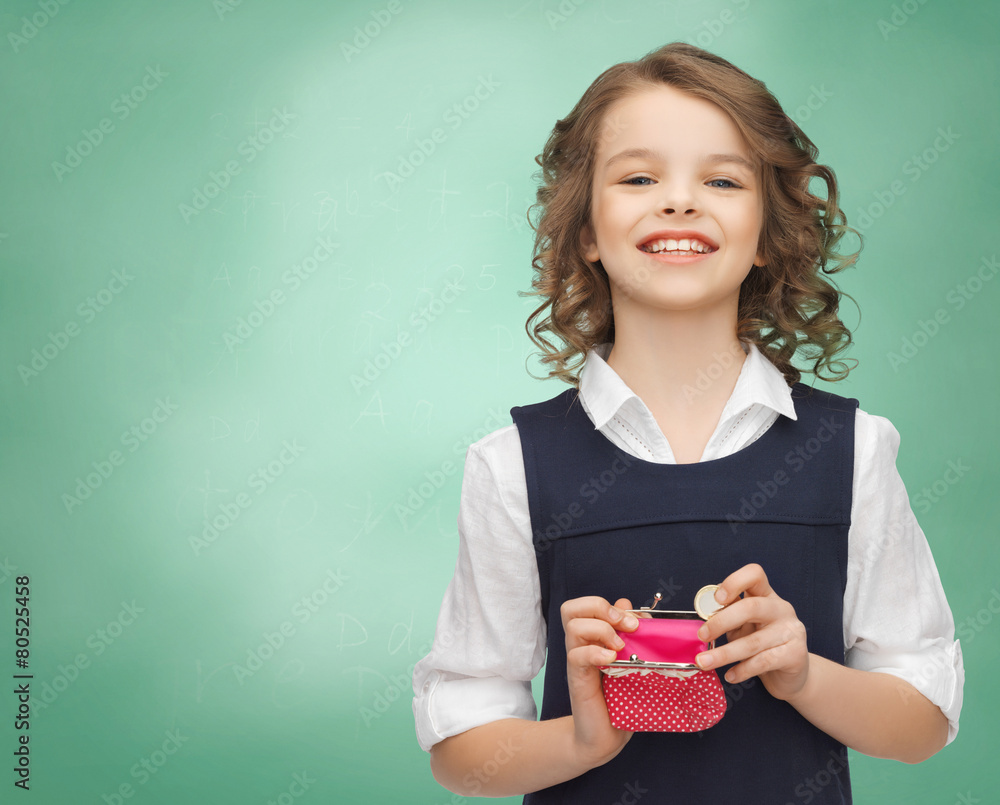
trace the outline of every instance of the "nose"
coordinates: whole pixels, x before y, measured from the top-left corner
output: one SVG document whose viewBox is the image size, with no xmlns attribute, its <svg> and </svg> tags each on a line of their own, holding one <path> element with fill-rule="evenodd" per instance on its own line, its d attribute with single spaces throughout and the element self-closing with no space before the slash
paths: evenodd
<svg viewBox="0 0 1000 805">
<path fill-rule="evenodd" d="M 660 186 L 661 190 L 659 204 L 665 213 L 674 213 L 680 211 L 686 213 L 695 212 L 695 200 L 689 182 L 680 176 L 672 180 L 662 182 Z"/>
</svg>

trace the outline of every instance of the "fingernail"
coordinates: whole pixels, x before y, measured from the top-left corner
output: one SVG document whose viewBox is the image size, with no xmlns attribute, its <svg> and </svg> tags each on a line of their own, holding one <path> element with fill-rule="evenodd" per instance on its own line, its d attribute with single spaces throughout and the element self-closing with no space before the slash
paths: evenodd
<svg viewBox="0 0 1000 805">
<path fill-rule="evenodd" d="M 698 630 L 697 635 L 699 639 L 703 641 L 707 639 L 707 626 L 703 626 Z"/>
<path fill-rule="evenodd" d="M 633 615 L 629 614 L 625 616 L 624 625 L 629 628 L 633 628 L 638 626 L 638 619 Z"/>
<path fill-rule="evenodd" d="M 620 636 L 616 635 L 616 641 L 615 641 L 618 649 L 622 649 L 625 645 L 624 641 Z"/>
<path fill-rule="evenodd" d="M 605 658 L 607 662 L 612 662 L 616 660 L 618 655 L 618 652 L 611 650 L 607 650 L 605 653 Z"/>
<path fill-rule="evenodd" d="M 727 598 L 727 594 L 725 590 L 721 587 L 715 591 L 715 598 L 718 603 L 723 604 L 725 603 Z"/>
<path fill-rule="evenodd" d="M 696 663 L 703 669 L 707 668 L 711 663 L 711 653 L 705 652 L 696 656 Z"/>
<path fill-rule="evenodd" d="M 622 616 L 621 611 L 613 607 L 609 609 L 609 617 L 612 622 L 616 622 L 620 620 Z"/>
<path fill-rule="evenodd" d="M 731 671 L 730 671 L 725 674 L 725 679 L 726 681 L 731 683 L 733 682 L 735 677 L 735 673 Z"/>
</svg>

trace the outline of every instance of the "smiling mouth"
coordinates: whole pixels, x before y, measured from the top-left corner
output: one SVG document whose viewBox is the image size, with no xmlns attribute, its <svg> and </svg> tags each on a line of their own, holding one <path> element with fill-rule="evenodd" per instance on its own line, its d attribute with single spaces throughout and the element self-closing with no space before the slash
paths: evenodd
<svg viewBox="0 0 1000 805">
<path fill-rule="evenodd" d="M 683 238 L 681 239 L 660 239 L 647 242 L 638 247 L 642 251 L 652 254 L 660 254 L 682 256 L 692 256 L 712 253 L 718 249 L 694 238 Z"/>
</svg>

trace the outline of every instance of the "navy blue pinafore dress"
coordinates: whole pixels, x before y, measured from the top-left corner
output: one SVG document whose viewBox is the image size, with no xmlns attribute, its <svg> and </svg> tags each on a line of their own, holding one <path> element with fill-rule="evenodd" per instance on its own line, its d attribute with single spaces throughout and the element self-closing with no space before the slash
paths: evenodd
<svg viewBox="0 0 1000 805">
<path fill-rule="evenodd" d="M 730 456 L 692 464 L 656 464 L 628 455 L 596 430 L 579 402 L 577 389 L 570 389 L 547 401 L 510 410 L 521 440 L 543 612 L 548 630 L 541 720 L 571 715 L 560 607 L 565 600 L 591 595 L 632 600 L 633 606 L 649 605 L 656 591 L 664 594 L 660 609 L 692 610 L 694 592 L 749 563 L 761 564 L 775 593 L 791 603 L 806 628 L 809 651 L 844 664 L 843 613 L 852 494 L 856 401 L 798 383 L 791 388 L 797 419 L 780 416 L 760 438 Z M 718 671 L 727 699 L 727 713 L 715 726 L 697 733 L 635 733 L 618 757 L 576 778 L 525 796 L 526 804 L 739 802 L 748 805 L 841 805 L 852 802 L 846 747 L 804 719 L 792 706 L 771 696 L 757 677 L 732 685 L 721 677 L 727 667 Z"/>
</svg>

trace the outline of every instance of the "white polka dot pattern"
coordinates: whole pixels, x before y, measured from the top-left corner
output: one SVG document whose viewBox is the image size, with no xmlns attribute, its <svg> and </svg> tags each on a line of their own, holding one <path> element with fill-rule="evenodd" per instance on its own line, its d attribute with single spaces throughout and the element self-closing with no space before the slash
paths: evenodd
<svg viewBox="0 0 1000 805">
<path fill-rule="evenodd" d="M 658 673 L 634 674 L 619 676 L 603 675 L 603 688 L 611 722 L 616 728 L 636 732 L 697 732 L 711 727 L 722 718 L 726 710 L 726 698 L 717 674 L 714 670 L 698 672 L 687 678 L 670 677 Z"/>
</svg>

